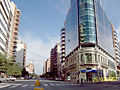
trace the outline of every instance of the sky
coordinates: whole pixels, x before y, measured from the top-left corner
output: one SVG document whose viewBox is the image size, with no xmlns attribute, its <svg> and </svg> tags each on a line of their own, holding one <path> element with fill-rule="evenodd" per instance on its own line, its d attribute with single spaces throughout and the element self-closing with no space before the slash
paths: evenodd
<svg viewBox="0 0 120 90">
<path fill-rule="evenodd" d="M 54 47 L 56 43 L 60 42 L 60 31 L 61 29 L 64 25 L 64 23 L 67 11 L 69 7 L 69 0 L 12 0 L 17 6 L 17 8 L 21 10 L 21 15 L 19 33 L 19 39 L 23 41 L 27 44 L 27 58 L 26 63 L 28 64 L 31 60 L 35 66 L 35 72 L 38 74 L 42 74 L 43 70 L 43 65 L 46 60 L 50 57 L 50 49 Z M 110 20 L 113 24 L 118 33 L 118 36 L 120 36 L 120 11 L 120 0 L 103 0 L 103 6 L 106 13 Z"/>
</svg>

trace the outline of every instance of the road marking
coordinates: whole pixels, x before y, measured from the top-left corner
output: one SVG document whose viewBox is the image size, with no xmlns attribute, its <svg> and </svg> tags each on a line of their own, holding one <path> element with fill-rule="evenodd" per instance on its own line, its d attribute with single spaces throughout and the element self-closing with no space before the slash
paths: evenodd
<svg viewBox="0 0 120 90">
<path fill-rule="evenodd" d="M 12 85 L 6 85 L 4 86 L 0 86 L 0 88 L 3 88 L 11 86 Z"/>
<path fill-rule="evenodd" d="M 35 85 L 30 85 L 33 87 Z"/>
<path fill-rule="evenodd" d="M 48 86 L 48 84 L 44 84 L 44 86 Z"/>
<path fill-rule="evenodd" d="M 50 83 L 51 86 L 56 86 L 54 84 Z"/>
<path fill-rule="evenodd" d="M 15 85 L 8 88 L 15 88 L 21 85 Z"/>
<path fill-rule="evenodd" d="M 29 85 L 22 85 L 24 86 L 20 86 L 23 87 L 27 87 Z"/>
<path fill-rule="evenodd" d="M 56 83 L 57 86 L 61 86 L 60 85 Z"/>
</svg>

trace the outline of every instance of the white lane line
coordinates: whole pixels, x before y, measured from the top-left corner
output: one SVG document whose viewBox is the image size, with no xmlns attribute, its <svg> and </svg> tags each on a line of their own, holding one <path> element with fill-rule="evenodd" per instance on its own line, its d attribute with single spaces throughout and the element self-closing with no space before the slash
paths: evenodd
<svg viewBox="0 0 120 90">
<path fill-rule="evenodd" d="M 54 84 L 50 83 L 51 86 L 56 86 Z"/>
<path fill-rule="evenodd" d="M 0 86 L 0 88 L 3 88 L 11 86 L 12 85 L 6 85 L 4 86 Z"/>
<path fill-rule="evenodd" d="M 44 86 L 48 86 L 48 84 L 44 84 Z"/>
<path fill-rule="evenodd" d="M 8 88 L 15 88 L 21 85 L 15 85 Z"/>
<path fill-rule="evenodd" d="M 20 86 L 23 87 L 27 87 L 29 85 L 22 85 L 24 86 Z"/>
</svg>

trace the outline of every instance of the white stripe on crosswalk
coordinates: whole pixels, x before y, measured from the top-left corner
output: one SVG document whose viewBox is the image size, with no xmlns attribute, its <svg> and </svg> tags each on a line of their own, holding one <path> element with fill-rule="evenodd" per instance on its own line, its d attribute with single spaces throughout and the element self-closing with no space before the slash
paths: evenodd
<svg viewBox="0 0 120 90">
<path fill-rule="evenodd" d="M 57 86 L 59 86 L 61 85 L 56 83 Z"/>
<path fill-rule="evenodd" d="M 51 86 L 56 86 L 54 84 L 50 83 Z"/>
<path fill-rule="evenodd" d="M 4 86 L 0 86 L 0 88 L 3 88 L 11 86 L 12 85 L 6 85 Z"/>
<path fill-rule="evenodd" d="M 15 88 L 21 85 L 15 85 L 8 88 Z"/>
<path fill-rule="evenodd" d="M 44 84 L 44 86 L 48 86 L 48 84 Z"/>
<path fill-rule="evenodd" d="M 27 87 L 29 85 L 22 85 L 24 86 L 20 86 L 23 87 Z"/>
</svg>

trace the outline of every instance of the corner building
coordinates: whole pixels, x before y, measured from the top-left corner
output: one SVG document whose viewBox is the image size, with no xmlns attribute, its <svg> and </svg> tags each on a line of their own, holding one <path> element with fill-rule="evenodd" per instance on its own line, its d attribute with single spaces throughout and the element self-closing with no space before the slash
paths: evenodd
<svg viewBox="0 0 120 90">
<path fill-rule="evenodd" d="M 85 82 L 92 82 L 92 79 L 95 77 L 104 77 L 107 82 L 107 77 L 112 76 L 111 72 L 112 73 L 113 71 L 116 75 L 116 62 L 114 61 L 115 57 L 113 44 L 113 40 L 112 25 L 109 20 L 104 11 L 102 7 L 101 0 L 71 0 L 70 8 L 69 9 L 66 17 L 65 26 L 65 42 L 66 40 L 65 47 L 65 52 L 66 56 L 65 65 L 66 74 L 66 78 L 67 80 L 69 75 L 72 81 L 76 82 L 78 80 L 80 81 L 82 77 L 84 81 Z"/>
</svg>

